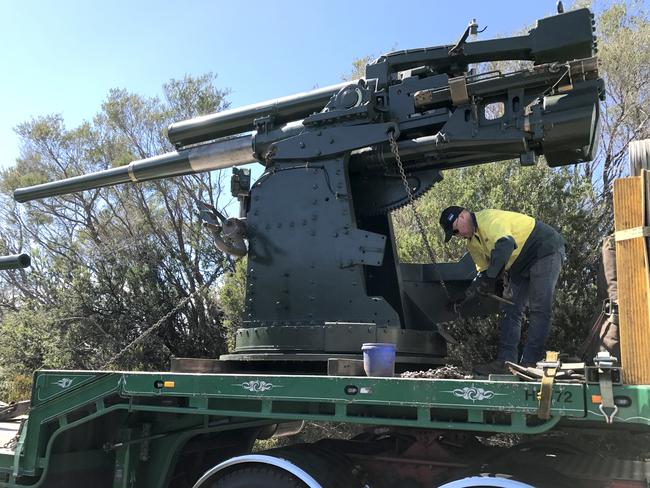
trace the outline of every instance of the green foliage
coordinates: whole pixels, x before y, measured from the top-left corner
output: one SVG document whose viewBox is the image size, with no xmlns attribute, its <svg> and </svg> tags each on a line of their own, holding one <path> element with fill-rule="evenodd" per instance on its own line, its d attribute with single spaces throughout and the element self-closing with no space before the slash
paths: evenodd
<svg viewBox="0 0 650 488">
<path fill-rule="evenodd" d="M 365 71 L 366 65 L 373 61 L 374 57 L 369 55 L 359 58 L 355 59 L 352 63 L 352 70 L 348 74 L 343 76 L 342 79 L 345 81 L 350 81 L 359 79 L 365 77 Z"/>
<path fill-rule="evenodd" d="M 243 326 L 245 295 L 245 280 L 247 264 L 247 260 L 245 258 L 238 261 L 235 266 L 234 272 L 226 274 L 224 280 L 223 284 L 219 291 L 219 304 L 223 314 L 223 325 L 227 333 L 227 338 L 228 350 L 233 351 L 235 344 L 235 334 L 237 330 Z"/>
<path fill-rule="evenodd" d="M 13 188 L 99 171 L 171 150 L 164 132 L 171 121 L 223 109 L 227 92 L 214 87 L 214 74 L 169 81 L 164 87 L 164 100 L 143 97 L 124 90 L 111 90 L 96 117 L 71 130 L 66 128 L 60 115 L 43 116 L 23 123 L 16 129 L 22 140 L 21 158 L 0 176 L 0 209 L 4 225 L 0 232 L 0 246 L 5 254 L 27 249 L 33 256 L 32 268 L 0 274 L 0 325 L 6 332 L 1 366 L 6 379 L 26 374 L 39 367 L 166 369 L 171 356 L 215 357 L 226 349 L 216 297 L 204 289 L 230 266 L 229 261 L 218 251 L 198 220 L 195 205 L 197 198 L 218 205 L 222 187 L 222 175 L 218 172 L 137 185 L 98 189 L 17 206 L 11 199 Z M 161 319 L 190 294 L 191 299 L 171 316 Z M 144 341 L 136 340 L 156 324 Z M 134 345 L 121 354 L 134 341 Z"/>
<path fill-rule="evenodd" d="M 163 85 L 163 89 L 166 100 L 172 113 L 183 118 L 189 118 L 204 114 L 212 113 L 229 108 L 230 104 L 225 99 L 231 90 L 219 90 L 214 85 L 217 75 L 213 73 L 208 73 L 197 77 L 186 76 L 181 80 L 173 79 Z"/>
<path fill-rule="evenodd" d="M 42 368 L 53 369 L 72 366 L 69 360 L 71 351 L 66 347 L 64 330 L 60 327 L 61 323 L 54 314 L 49 313 L 43 309 L 32 307 L 28 305 L 18 311 L 5 314 L 0 325 L 0 335 L 2 339 L 0 343 L 0 397 L 6 402 L 23 400 L 29 398 L 32 371 Z"/>
<path fill-rule="evenodd" d="M 54 315 L 43 310 L 33 309 L 29 307 L 25 307 L 19 311 L 5 315 L 0 326 L 0 333 L 2 337 L 0 344 L 0 367 L 4 371 L 9 369 L 18 374 L 29 375 L 38 368 L 53 369 L 69 365 L 66 356 L 58 353 L 64 349 L 64 338 L 60 333 L 59 321 Z"/>
<path fill-rule="evenodd" d="M 29 399 L 31 395 L 32 380 L 31 376 L 19 374 L 16 374 L 12 376 L 4 376 L 0 384 L 0 391 L 2 394 L 3 401 L 7 403 L 16 402 Z"/>
<path fill-rule="evenodd" d="M 585 167 L 588 174 L 593 177 L 595 186 L 602 195 L 611 212 L 611 196 L 613 179 L 627 173 L 627 150 L 630 141 L 644 139 L 650 137 L 650 113 L 647 109 L 650 105 L 650 19 L 642 3 L 632 2 L 612 2 L 597 16 L 598 53 L 601 75 L 606 82 L 607 97 L 602 106 L 602 133 L 597 160 Z"/>
</svg>

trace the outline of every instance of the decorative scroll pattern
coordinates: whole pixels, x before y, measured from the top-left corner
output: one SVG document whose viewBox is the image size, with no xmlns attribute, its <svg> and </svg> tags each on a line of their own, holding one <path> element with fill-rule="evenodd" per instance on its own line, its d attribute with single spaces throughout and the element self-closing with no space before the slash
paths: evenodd
<svg viewBox="0 0 650 488">
<path fill-rule="evenodd" d="M 254 381 L 245 382 L 240 385 L 243 389 L 253 392 L 263 392 L 271 390 L 277 386 L 265 381 L 261 380 L 252 380 Z"/>
<path fill-rule="evenodd" d="M 73 382 L 73 380 L 69 378 L 63 378 L 54 383 L 55 384 L 63 389 L 70 387 Z"/>
<path fill-rule="evenodd" d="M 455 389 L 452 393 L 456 396 L 473 402 L 477 401 L 481 401 L 490 399 L 495 396 L 495 392 L 488 390 L 484 390 L 483 388 L 469 387 L 465 387 L 461 389 Z"/>
</svg>

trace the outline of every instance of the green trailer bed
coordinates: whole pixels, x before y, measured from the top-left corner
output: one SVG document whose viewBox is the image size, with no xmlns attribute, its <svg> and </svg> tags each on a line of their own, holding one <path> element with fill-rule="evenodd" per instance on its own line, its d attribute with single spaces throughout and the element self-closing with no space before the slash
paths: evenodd
<svg viewBox="0 0 650 488">
<path fill-rule="evenodd" d="M 209 433 L 245 429 L 281 421 L 306 420 L 477 432 L 542 433 L 561 423 L 597 423 L 607 428 L 597 402 L 601 392 L 598 384 L 556 382 L 553 386 L 549 419 L 538 418 L 540 383 L 518 381 L 514 376 L 491 376 L 489 380 L 467 379 L 423 379 L 239 374 L 151 373 L 81 371 L 40 371 L 35 374 L 31 410 L 13 447 L 0 449 L 0 487 L 41 485 L 46 475 L 78 465 L 90 470 L 104 469 L 113 480 L 112 486 L 133 486 L 120 482 L 119 474 L 126 472 L 139 461 L 152 461 L 144 468 L 150 481 L 147 486 L 165 486 L 171 467 L 175 461 L 173 457 L 188 440 Z M 650 424 L 650 388 L 646 386 L 613 386 L 614 397 L 619 408 L 611 428 L 623 427 L 634 430 L 646 430 Z"/>
</svg>

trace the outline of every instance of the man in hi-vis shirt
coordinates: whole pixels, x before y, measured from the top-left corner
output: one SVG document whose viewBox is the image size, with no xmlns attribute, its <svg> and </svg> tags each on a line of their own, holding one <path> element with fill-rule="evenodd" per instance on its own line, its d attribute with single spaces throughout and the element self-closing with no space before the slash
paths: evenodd
<svg viewBox="0 0 650 488">
<path fill-rule="evenodd" d="M 467 240 L 467 248 L 479 272 L 465 294 L 470 299 L 481 293 L 494 293 L 497 280 L 505 272 L 508 277 L 512 305 L 503 304 L 501 308 L 500 339 L 497 359 L 489 363 L 475 366 L 475 372 L 483 375 L 506 372 L 504 361 L 519 362 L 527 367 L 543 359 L 551 322 L 554 291 L 565 255 L 565 243 L 563 237 L 549 225 L 523 214 L 501 210 L 487 209 L 473 213 L 463 207 L 451 206 L 442 211 L 440 223 L 445 232 L 445 243 L 455 235 Z M 527 302 L 529 306 L 529 323 L 528 337 L 520 357 L 519 352 L 522 316 Z"/>
</svg>

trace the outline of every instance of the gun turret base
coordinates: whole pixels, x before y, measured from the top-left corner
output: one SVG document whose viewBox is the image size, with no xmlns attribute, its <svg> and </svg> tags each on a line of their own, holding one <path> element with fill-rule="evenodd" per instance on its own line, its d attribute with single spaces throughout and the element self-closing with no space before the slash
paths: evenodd
<svg viewBox="0 0 650 488">
<path fill-rule="evenodd" d="M 318 354 L 292 354 L 271 353 L 267 354 L 236 355 L 230 354 L 222 356 L 218 359 L 172 358 L 171 372 L 215 374 L 287 374 L 332 375 L 329 371 L 330 360 L 341 360 L 343 364 L 349 365 L 356 363 L 354 368 L 349 368 L 348 374 L 340 373 L 334 374 L 345 376 L 366 376 L 363 372 L 363 359 L 361 354 L 338 355 Z M 399 356 L 395 368 L 395 375 L 408 371 L 435 369 L 448 363 L 443 358 L 431 358 L 416 356 Z"/>
<path fill-rule="evenodd" d="M 446 342 L 437 332 L 389 327 L 378 327 L 374 325 L 346 324 L 337 324 L 321 326 L 279 326 L 238 329 L 234 354 L 221 355 L 220 360 L 230 364 L 232 368 L 259 371 L 293 372 L 297 370 L 317 374 L 324 374 L 327 370 L 327 360 L 332 359 L 362 359 L 361 347 L 365 343 L 386 342 L 396 344 L 397 353 L 396 362 L 396 371 L 403 371 L 415 368 L 419 369 L 444 365 L 447 354 Z"/>
<path fill-rule="evenodd" d="M 286 374 L 307 374 L 324 375 L 328 374 L 328 360 L 335 359 L 356 360 L 362 363 L 363 359 L 362 354 L 321 354 L 260 353 L 256 354 L 234 354 L 222 355 L 217 362 L 224 371 L 229 373 L 240 372 Z M 448 362 L 443 358 L 420 356 L 398 355 L 396 359 L 395 370 L 396 376 L 404 371 L 423 370 L 440 367 Z"/>
</svg>

